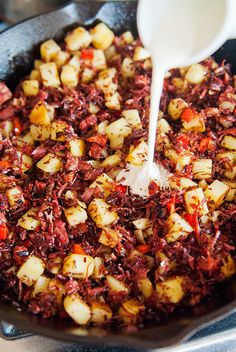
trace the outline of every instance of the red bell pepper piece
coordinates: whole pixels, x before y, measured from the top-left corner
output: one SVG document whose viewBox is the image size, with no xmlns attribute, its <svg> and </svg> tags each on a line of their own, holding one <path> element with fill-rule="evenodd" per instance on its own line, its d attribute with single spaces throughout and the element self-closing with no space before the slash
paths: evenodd
<svg viewBox="0 0 236 352">
<path fill-rule="evenodd" d="M 95 143 L 103 147 L 106 145 L 107 141 L 107 137 L 102 135 L 98 135 L 100 134 L 92 136 L 88 138 L 87 137 L 87 141 L 91 143 Z"/>
<path fill-rule="evenodd" d="M 185 108 L 182 113 L 181 115 L 181 119 L 184 121 L 188 122 L 192 120 L 193 119 L 195 115 L 194 111 L 190 108 Z"/>
<path fill-rule="evenodd" d="M 202 153 L 206 151 L 208 149 L 209 143 L 211 140 L 211 138 L 209 137 L 206 137 L 202 138 L 199 144 L 199 146 L 198 150 Z"/>
<path fill-rule="evenodd" d="M 150 251 L 151 248 L 150 245 L 146 244 L 141 244 L 137 246 L 136 249 L 143 254 L 144 254 Z"/>
<path fill-rule="evenodd" d="M 171 213 L 175 211 L 176 195 L 174 194 L 167 203 L 166 206 L 169 212 Z"/>
<path fill-rule="evenodd" d="M 184 215 L 184 219 L 191 225 L 196 235 L 197 240 L 199 241 L 200 231 L 199 223 L 198 218 L 198 213 L 196 212 L 193 214 L 188 214 L 188 213 Z"/>
<path fill-rule="evenodd" d="M 3 224 L 0 224 L 0 240 L 6 240 L 8 231 L 7 228 L 6 224 L 5 223 L 1 223 Z"/>
<path fill-rule="evenodd" d="M 125 194 L 127 190 L 127 186 L 119 184 L 117 185 L 115 185 L 115 191 L 119 193 Z"/>
<path fill-rule="evenodd" d="M 90 61 L 92 60 L 94 56 L 94 52 L 93 49 L 82 49 L 81 54 L 81 59 L 84 60 L 90 60 Z"/>
<path fill-rule="evenodd" d="M 183 149 L 187 149 L 189 148 L 190 140 L 189 136 L 185 133 L 184 133 L 180 135 L 176 138 L 176 143 L 180 144 L 180 145 Z"/>
<path fill-rule="evenodd" d="M 10 168 L 11 164 L 7 161 L 3 160 L 1 161 L 0 162 L 0 169 L 6 169 Z"/>
<path fill-rule="evenodd" d="M 22 132 L 23 128 L 20 120 L 18 117 L 14 117 L 13 122 L 13 130 L 16 136 L 19 136 Z"/>
<path fill-rule="evenodd" d="M 73 245 L 73 250 L 72 250 L 74 254 L 86 254 L 86 253 L 82 247 L 80 246 L 82 245 L 76 244 Z"/>
<path fill-rule="evenodd" d="M 148 191 L 150 196 L 151 196 L 159 192 L 160 188 L 158 184 L 153 180 L 151 180 L 148 187 Z"/>
</svg>

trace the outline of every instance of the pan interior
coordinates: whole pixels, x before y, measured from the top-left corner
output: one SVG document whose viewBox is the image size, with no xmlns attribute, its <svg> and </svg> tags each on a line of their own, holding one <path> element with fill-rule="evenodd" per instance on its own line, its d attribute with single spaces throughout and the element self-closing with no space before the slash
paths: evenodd
<svg viewBox="0 0 236 352">
<path fill-rule="evenodd" d="M 1 48 L 0 61 L 0 80 L 5 80 L 12 90 L 22 77 L 29 72 L 32 67 L 34 58 L 38 51 L 41 42 L 52 37 L 60 39 L 67 30 L 73 28 L 78 24 L 89 26 L 99 21 L 107 23 L 117 34 L 129 29 L 137 35 L 136 18 L 136 1 L 116 1 L 112 2 L 94 1 L 80 1 L 53 12 L 33 18 L 14 26 L 0 35 Z M 236 282 L 231 281 L 220 285 L 214 298 L 206 300 L 199 305 L 187 311 L 178 312 L 166 323 L 159 326 L 149 327 L 141 331 L 130 334 L 119 332 L 109 332 L 99 329 L 83 329 L 70 326 L 62 321 L 46 320 L 30 315 L 26 312 L 17 310 L 4 302 L 0 302 L 0 319 L 11 322 L 23 329 L 56 338 L 92 344 L 98 343 L 123 344 L 131 344 L 136 347 L 142 348 L 149 348 L 166 347 L 179 342 L 190 334 L 196 332 L 199 327 L 217 319 L 220 315 L 229 314 L 235 306 L 236 298 Z M 232 70 L 236 73 L 236 49 L 235 40 L 230 40 L 215 55 L 215 59 L 219 62 L 225 59 L 232 65 Z"/>
</svg>

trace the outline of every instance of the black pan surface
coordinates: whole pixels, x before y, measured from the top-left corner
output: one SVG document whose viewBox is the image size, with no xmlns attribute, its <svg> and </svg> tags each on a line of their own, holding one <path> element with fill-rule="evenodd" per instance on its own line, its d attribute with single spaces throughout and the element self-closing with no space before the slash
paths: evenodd
<svg viewBox="0 0 236 352">
<path fill-rule="evenodd" d="M 0 300 L 0 319 L 9 322 L 26 331 L 32 332 L 54 338 L 61 339 L 82 344 L 91 344 L 128 345 L 142 349 L 162 348 L 177 344 L 185 340 L 200 329 L 234 312 L 236 305 L 236 282 L 232 281 L 221 285 L 217 288 L 215 297 L 206 300 L 199 305 L 184 312 L 178 312 L 167 322 L 158 326 L 146 328 L 139 332 L 127 333 L 121 331 L 112 333 L 96 328 L 80 328 L 73 326 L 69 326 L 67 322 L 55 320 L 47 320 L 31 315 L 24 311 L 20 311 Z M 115 32 L 119 33 L 129 29 L 135 34 L 137 33 L 136 22 L 136 1 L 116 1 L 107 3 L 100 1 L 81 1 L 77 3 L 72 3 L 63 8 L 56 11 L 35 17 L 14 26 L 0 34 L 0 80 L 4 80 L 11 88 L 15 87 L 20 78 L 29 72 L 32 67 L 34 58 L 38 53 L 39 46 L 42 41 L 52 37 L 60 39 L 67 30 L 72 28 L 78 24 L 89 26 L 99 21 L 107 23 Z M 236 40 L 230 40 L 215 55 L 217 62 L 225 59 L 232 64 L 232 69 L 236 73 Z"/>
</svg>

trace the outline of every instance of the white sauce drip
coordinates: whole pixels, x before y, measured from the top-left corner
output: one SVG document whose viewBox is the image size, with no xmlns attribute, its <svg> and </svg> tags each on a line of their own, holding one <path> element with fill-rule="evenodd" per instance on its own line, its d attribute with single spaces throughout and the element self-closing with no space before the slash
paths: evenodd
<svg viewBox="0 0 236 352">
<path fill-rule="evenodd" d="M 221 27 L 222 23 L 222 19 L 213 15 L 209 17 L 209 13 L 211 13 L 213 4 L 218 11 L 223 14 L 225 10 L 225 4 L 220 0 L 209 1 L 201 0 L 165 0 L 161 1 L 143 0 L 141 1 L 149 6 L 141 6 L 142 11 L 138 14 L 138 25 L 141 37 L 145 45 L 152 53 L 153 72 L 152 77 L 150 114 L 149 121 L 148 150 L 148 160 L 140 167 L 128 165 L 126 170 L 121 170 L 117 177 L 117 182 L 123 178 L 123 184 L 131 187 L 132 192 L 145 197 L 149 195 L 148 190 L 148 186 L 151 180 L 155 180 L 159 184 L 160 188 L 164 188 L 168 187 L 168 172 L 160 165 L 154 163 L 154 157 L 158 116 L 160 101 L 163 85 L 164 75 L 170 69 L 175 67 L 188 65 L 192 60 L 196 62 L 193 58 L 204 59 L 198 54 L 205 48 L 207 48 L 213 39 L 215 34 Z M 207 36 L 205 26 L 206 22 L 208 24 L 207 29 Z M 211 53 L 208 53 L 204 56 L 206 57 Z"/>
<path fill-rule="evenodd" d="M 152 180 L 156 181 L 161 188 L 168 188 L 169 184 L 168 183 L 168 172 L 161 165 L 157 165 L 153 162 L 150 177 L 148 171 L 149 165 L 147 161 L 141 166 L 128 165 L 127 169 L 122 169 L 117 177 L 117 181 L 122 183 L 123 185 L 130 186 L 132 193 L 139 195 L 143 197 L 147 197 L 149 195 L 148 188 L 149 185 Z"/>
</svg>

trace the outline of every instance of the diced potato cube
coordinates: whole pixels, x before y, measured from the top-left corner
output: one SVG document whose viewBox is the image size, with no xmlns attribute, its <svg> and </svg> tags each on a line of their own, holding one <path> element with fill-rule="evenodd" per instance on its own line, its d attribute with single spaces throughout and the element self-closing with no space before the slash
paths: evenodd
<svg viewBox="0 0 236 352">
<path fill-rule="evenodd" d="M 183 126 L 185 130 L 190 131 L 204 132 L 205 130 L 205 124 L 203 116 L 199 114 L 200 115 L 196 115 L 189 121 L 183 121 Z"/>
<path fill-rule="evenodd" d="M 179 119 L 183 111 L 188 105 L 183 99 L 179 98 L 175 98 L 170 101 L 168 107 L 168 114 L 175 120 Z"/>
<path fill-rule="evenodd" d="M 225 200 L 228 202 L 234 202 L 236 199 L 236 189 L 230 189 L 227 195 Z"/>
<path fill-rule="evenodd" d="M 44 141 L 48 139 L 50 139 L 51 135 L 51 126 L 49 125 L 39 125 L 31 124 L 30 127 L 30 133 L 32 137 L 35 141 Z"/>
<path fill-rule="evenodd" d="M 231 180 L 232 180 L 236 179 L 236 164 L 233 168 L 224 172 L 225 177 L 226 177 Z"/>
<path fill-rule="evenodd" d="M 159 118 L 158 125 L 158 131 L 159 133 L 163 133 L 165 134 L 170 132 L 171 131 L 171 127 L 167 121 L 166 119 L 162 118 L 160 120 Z"/>
<path fill-rule="evenodd" d="M 141 120 L 139 114 L 138 110 L 136 109 L 132 109 L 128 110 L 123 110 L 121 114 L 121 116 L 125 118 L 128 123 L 132 128 L 136 128 L 138 129 L 142 128 Z"/>
<path fill-rule="evenodd" d="M 178 157 L 178 155 L 175 150 L 171 149 L 171 146 L 170 139 L 167 135 L 166 133 L 158 133 L 157 140 L 156 150 L 164 152 L 165 156 L 171 159 L 174 158 L 175 162 L 177 161 Z"/>
<path fill-rule="evenodd" d="M 95 47 L 95 48 L 104 50 L 108 48 L 112 43 L 114 38 L 114 33 L 109 29 L 107 25 L 103 23 L 100 23 L 94 27 L 90 32 L 92 37 L 92 42 Z"/>
<path fill-rule="evenodd" d="M 132 222 L 136 228 L 136 229 L 140 230 L 144 230 L 150 227 L 151 227 L 151 221 L 147 218 L 141 218 L 139 219 L 138 219 Z"/>
<path fill-rule="evenodd" d="M 189 165 L 191 162 L 192 156 L 190 155 L 185 155 L 181 156 L 178 156 L 176 164 L 176 171 L 178 172 L 182 172 L 184 170 L 185 166 Z"/>
<path fill-rule="evenodd" d="M 51 174 L 54 174 L 61 170 L 62 164 L 60 158 L 55 155 L 51 153 L 48 153 L 36 164 L 38 168 L 45 172 L 47 172 Z"/>
<path fill-rule="evenodd" d="M 50 278 L 48 278 L 45 276 L 40 276 L 37 280 L 34 286 L 33 293 L 32 291 L 32 295 L 34 298 L 37 294 L 41 293 L 43 293 L 47 292 L 47 290 L 50 280 Z"/>
<path fill-rule="evenodd" d="M 102 279 L 100 278 L 104 277 L 104 263 L 102 258 L 100 257 L 95 257 L 94 260 L 94 270 L 92 276 L 95 279 Z"/>
<path fill-rule="evenodd" d="M 70 88 L 76 87 L 78 84 L 78 74 L 77 69 L 70 65 L 64 65 L 63 67 L 62 65 L 61 78 L 61 82 L 65 85 Z"/>
<path fill-rule="evenodd" d="M 110 225 L 115 222 L 118 218 L 118 216 L 116 212 L 110 210 L 110 206 L 102 199 L 98 198 L 94 198 L 88 207 L 88 212 L 89 214 L 92 218 L 95 223 L 96 223 L 97 227 L 102 228 Z"/>
<path fill-rule="evenodd" d="M 224 181 L 225 184 L 231 188 L 229 190 L 226 197 L 226 201 L 233 202 L 235 199 L 236 201 L 236 182 L 226 181 Z"/>
<path fill-rule="evenodd" d="M 64 286 L 60 280 L 55 278 L 52 278 L 49 283 L 48 290 L 49 294 L 50 292 L 52 293 L 56 296 L 57 300 L 57 303 L 60 305 L 62 305 L 62 300 L 66 292 Z"/>
<path fill-rule="evenodd" d="M 86 67 L 86 69 L 85 67 L 81 75 L 81 79 L 82 83 L 87 83 L 91 82 L 93 78 L 94 78 L 96 73 L 95 72 L 94 70 Z"/>
<path fill-rule="evenodd" d="M 176 304 L 182 300 L 185 294 L 183 284 L 184 286 L 184 278 L 180 276 L 176 276 L 171 278 L 170 278 L 163 282 L 158 282 L 156 285 L 156 289 L 157 295 L 159 302 L 164 303 L 172 303 Z"/>
<path fill-rule="evenodd" d="M 124 322 L 127 324 L 135 324 L 137 320 L 137 317 L 140 312 L 145 310 L 145 306 L 140 302 L 136 299 L 132 298 L 133 299 L 129 299 L 124 302 L 123 303 L 119 310 L 119 314 Z"/>
<path fill-rule="evenodd" d="M 184 196 L 185 201 L 188 213 L 191 214 L 195 214 L 193 213 L 197 212 L 202 215 L 204 215 L 208 213 L 208 209 L 205 197 L 202 189 L 200 188 L 195 188 L 197 189 L 190 190 L 185 193 Z"/>
<path fill-rule="evenodd" d="M 125 161 L 130 163 L 133 165 L 137 166 L 141 166 L 147 158 L 148 152 L 148 146 L 146 142 L 143 141 L 140 143 L 134 148 L 131 146 L 128 154 L 125 160 Z"/>
<path fill-rule="evenodd" d="M 48 125 L 51 123 L 50 116 L 48 111 L 48 107 L 43 101 L 39 101 L 34 107 L 31 111 L 29 118 L 31 123 L 39 125 Z"/>
<path fill-rule="evenodd" d="M 60 85 L 60 81 L 57 67 L 55 63 L 53 62 L 49 62 L 51 63 L 42 64 L 40 67 L 40 73 L 42 78 L 43 84 L 46 87 L 53 87 L 58 88 Z"/>
<path fill-rule="evenodd" d="M 234 260 L 230 254 L 228 254 L 228 256 L 221 261 L 223 261 L 223 265 L 221 267 L 221 271 L 225 276 L 227 278 L 231 277 L 236 271 L 236 265 Z"/>
<path fill-rule="evenodd" d="M 40 222 L 38 219 L 37 213 L 38 209 L 36 208 L 32 208 L 26 212 L 19 220 L 17 225 L 27 230 L 31 230 L 31 231 L 35 230 L 39 225 L 40 227 Z"/>
<path fill-rule="evenodd" d="M 47 262 L 47 266 L 46 264 L 47 271 L 55 275 L 57 275 L 60 271 L 62 267 L 63 261 L 61 257 L 57 256 L 53 258 L 50 258 Z"/>
<path fill-rule="evenodd" d="M 119 93 L 117 92 L 113 92 L 115 93 L 106 93 L 105 96 L 105 103 L 106 107 L 110 110 L 120 110 L 121 108 L 120 101 L 121 103 L 121 97 Z"/>
<path fill-rule="evenodd" d="M 194 230 L 193 229 L 189 224 L 189 223 L 184 220 L 178 213 L 173 212 L 169 217 L 168 219 L 168 223 L 170 232 L 174 232 L 179 231 L 190 233 Z"/>
<path fill-rule="evenodd" d="M 186 189 L 190 188 L 198 186 L 197 185 L 197 183 L 193 182 L 191 179 L 183 177 L 173 177 L 169 179 L 170 185 L 170 187 L 173 189 Z"/>
<path fill-rule="evenodd" d="M 35 142 L 30 132 L 26 133 L 25 135 L 21 136 L 18 137 L 18 142 L 20 142 L 20 146 L 22 141 L 23 145 L 25 143 L 30 145 L 34 145 L 35 143 Z"/>
<path fill-rule="evenodd" d="M 107 304 L 97 301 L 96 302 L 92 302 L 91 307 L 91 312 L 92 316 L 91 321 L 95 323 L 101 323 L 112 318 L 112 312 L 110 308 Z"/>
<path fill-rule="evenodd" d="M 53 60 L 59 68 L 67 63 L 70 58 L 70 54 L 68 52 L 64 51 L 61 50 L 61 51 L 56 54 Z"/>
<path fill-rule="evenodd" d="M 118 71 L 114 68 L 109 68 L 100 72 L 98 78 L 95 83 L 97 88 L 102 90 L 105 93 L 110 93 L 110 94 L 114 93 L 117 89 L 118 86 L 116 82 L 115 84 L 113 81 L 115 79 L 117 72 Z"/>
<path fill-rule="evenodd" d="M 131 32 L 129 31 L 124 32 L 120 37 L 121 43 L 122 44 L 132 44 L 132 43 L 134 40 L 134 38 Z"/>
<path fill-rule="evenodd" d="M 138 286 L 144 297 L 147 299 L 152 295 L 153 291 L 153 287 L 151 281 L 147 278 L 142 278 L 144 279 L 139 279 L 138 282 Z"/>
<path fill-rule="evenodd" d="M 92 275 L 94 268 L 94 261 L 92 257 L 88 255 L 76 254 L 69 254 L 64 260 L 62 271 L 63 275 L 76 278 L 79 279 L 85 279 Z"/>
<path fill-rule="evenodd" d="M 14 208 L 18 206 L 23 204 L 25 201 L 22 190 L 17 186 L 14 187 L 7 190 L 6 195 L 7 197 L 11 208 Z"/>
<path fill-rule="evenodd" d="M 20 162 L 19 165 L 21 172 L 23 172 L 23 173 L 29 170 L 33 165 L 33 159 L 29 156 L 28 155 L 21 152 L 17 151 L 18 158 Z"/>
<path fill-rule="evenodd" d="M 192 64 L 188 70 L 185 75 L 185 79 L 189 82 L 193 84 L 198 84 L 202 82 L 205 78 L 206 73 L 206 69 L 200 64 Z"/>
<path fill-rule="evenodd" d="M 193 229 L 188 222 L 183 219 L 180 215 L 176 213 L 173 213 L 169 216 L 168 221 L 169 231 L 166 236 L 167 243 L 174 242 L 181 239 L 182 238 L 186 237 L 189 233 L 193 232 Z"/>
<path fill-rule="evenodd" d="M 143 66 L 145 70 L 151 70 L 153 66 L 152 67 L 152 62 L 151 58 L 146 59 L 143 63 Z"/>
<path fill-rule="evenodd" d="M 39 70 L 40 66 L 45 63 L 41 60 L 34 60 L 34 68 L 35 70 Z"/>
<path fill-rule="evenodd" d="M 8 187 L 16 185 L 15 184 L 15 179 L 13 177 L 5 175 L 6 174 L 0 173 L 0 189 L 1 191 L 5 191 Z"/>
<path fill-rule="evenodd" d="M 92 114 L 96 114 L 100 109 L 100 107 L 92 102 L 90 102 L 89 105 L 88 111 Z M 106 121 L 102 121 L 100 124 L 104 122 Z M 98 130 L 98 126 L 99 126 L 98 124 L 97 128 Z M 99 131 L 98 133 L 100 133 Z"/>
<path fill-rule="evenodd" d="M 211 178 L 212 174 L 212 160 L 210 159 L 199 159 L 193 162 L 193 170 L 194 178 L 200 180 Z"/>
<path fill-rule="evenodd" d="M 105 135 L 106 133 L 106 129 L 109 124 L 110 123 L 106 120 L 105 120 L 101 122 L 100 122 L 97 127 L 97 132 L 102 135 Z"/>
<path fill-rule="evenodd" d="M 13 130 L 13 122 L 8 120 L 0 122 L 0 130 L 2 134 L 8 138 L 10 138 L 10 136 Z"/>
<path fill-rule="evenodd" d="M 41 82 L 41 75 L 39 71 L 37 70 L 32 70 L 29 76 L 29 79 L 32 80 L 38 80 L 36 81 Z"/>
<path fill-rule="evenodd" d="M 75 29 L 70 33 L 66 36 L 65 41 L 69 50 L 72 51 L 74 51 L 79 50 L 79 49 L 88 47 L 90 44 L 92 39 L 90 34 L 85 28 L 81 27 L 78 27 Z"/>
<path fill-rule="evenodd" d="M 66 134 L 68 127 L 67 123 L 63 121 L 54 121 L 51 126 L 51 139 L 55 141 L 59 141 L 62 142 L 66 141 Z"/>
<path fill-rule="evenodd" d="M 80 57 L 77 53 L 76 55 L 73 55 L 69 62 L 68 63 L 68 64 L 76 69 L 77 73 L 81 72 L 80 71 L 81 65 Z"/>
<path fill-rule="evenodd" d="M 108 167 L 113 167 L 119 165 L 122 159 L 121 158 L 121 154 L 118 152 L 114 153 L 116 154 L 110 155 L 107 157 L 106 158 L 101 164 L 101 166 L 105 168 Z"/>
<path fill-rule="evenodd" d="M 132 131 L 125 118 L 121 118 L 117 120 L 108 125 L 105 130 L 106 134 L 110 141 L 110 147 L 114 149 L 123 147 L 122 146 L 124 141 L 124 138 L 128 136 Z"/>
<path fill-rule="evenodd" d="M 179 77 L 173 77 L 172 79 L 172 83 L 175 88 L 176 88 L 177 92 L 181 93 L 185 91 L 187 87 L 188 83 L 187 84 L 187 80 L 184 79 Z"/>
<path fill-rule="evenodd" d="M 228 186 L 223 182 L 216 180 L 209 185 L 205 191 L 205 195 L 207 199 L 209 208 L 214 209 L 218 208 L 223 202 L 229 190 L 229 186 Z"/>
<path fill-rule="evenodd" d="M 135 68 L 133 60 L 127 57 L 126 59 L 125 57 L 122 63 L 121 70 L 121 74 L 122 72 L 123 77 L 129 78 L 134 77 L 135 72 Z"/>
<path fill-rule="evenodd" d="M 61 49 L 59 45 L 52 39 L 50 39 L 45 42 L 41 44 L 40 51 L 41 56 L 44 61 L 47 62 L 52 61 L 55 57 L 60 51 Z"/>
<path fill-rule="evenodd" d="M 68 142 L 69 146 L 70 153 L 75 157 L 81 157 L 85 154 L 85 150 L 86 148 L 85 143 L 82 139 L 74 138 Z"/>
<path fill-rule="evenodd" d="M 117 53 L 116 49 L 114 45 L 112 45 L 104 51 L 105 55 L 107 60 L 110 61 L 113 57 L 117 55 Z"/>
<path fill-rule="evenodd" d="M 232 136 L 228 135 L 225 135 L 222 140 L 221 142 L 221 146 L 222 146 L 227 149 L 232 150 L 236 150 L 236 138 Z"/>
<path fill-rule="evenodd" d="M 96 178 L 96 179 L 90 186 L 90 188 L 94 188 L 98 187 L 100 191 L 104 193 L 105 197 L 109 196 L 114 189 L 114 183 L 112 179 L 105 173 L 103 173 L 103 174 Z"/>
<path fill-rule="evenodd" d="M 110 228 L 106 227 L 107 228 L 103 228 L 102 232 L 99 237 L 98 241 L 105 246 L 112 248 L 116 247 L 119 242 L 119 233 L 116 231 Z"/>
<path fill-rule="evenodd" d="M 26 96 L 36 96 L 38 94 L 39 90 L 39 84 L 38 80 L 25 80 L 22 85 L 23 91 Z"/>
<path fill-rule="evenodd" d="M 21 266 L 17 273 L 17 276 L 19 280 L 28 286 L 32 286 L 39 278 L 43 273 L 44 271 L 45 266 L 42 260 L 39 258 L 35 256 L 30 256 Z"/>
<path fill-rule="evenodd" d="M 84 210 L 81 206 L 77 205 L 66 209 L 64 209 L 64 212 L 67 220 L 70 225 L 71 226 L 75 226 L 81 223 L 84 223 L 87 219 L 87 215 L 86 210 Z"/>
<path fill-rule="evenodd" d="M 234 164 L 232 163 L 236 162 L 236 152 L 232 151 L 224 151 L 226 152 L 221 152 L 217 154 L 216 155 L 216 160 L 217 160 L 224 162 L 225 160 L 225 163 Z"/>
<path fill-rule="evenodd" d="M 107 284 L 111 293 L 114 293 L 123 292 L 127 294 L 129 293 L 129 288 L 121 281 L 117 279 L 113 276 L 111 275 L 107 275 L 106 278 Z"/>
<path fill-rule="evenodd" d="M 91 317 L 91 311 L 89 306 L 81 299 L 79 295 L 75 294 L 68 296 L 64 299 L 64 306 L 65 310 L 67 313 L 77 324 L 82 325 L 86 325 L 90 319 Z"/>
<path fill-rule="evenodd" d="M 151 57 L 151 55 L 150 51 L 142 47 L 139 47 L 139 46 L 135 48 L 133 60 L 136 61 L 142 61 Z"/>
<path fill-rule="evenodd" d="M 89 164 L 94 168 L 98 168 L 100 165 L 100 161 L 98 160 L 88 160 L 87 163 Z"/>
<path fill-rule="evenodd" d="M 179 158 L 180 158 L 176 151 L 173 149 L 165 149 L 164 152 L 165 156 L 169 159 L 175 161 L 176 163 Z"/>
<path fill-rule="evenodd" d="M 220 101 L 219 103 L 219 107 L 220 111 L 226 111 L 230 113 L 231 112 L 232 114 L 235 108 L 235 102 L 233 101 Z M 227 127 L 227 122 L 221 121 L 220 123 L 225 127 Z M 234 96 L 232 93 L 232 98 L 234 98 Z"/>
<path fill-rule="evenodd" d="M 77 197 L 77 193 L 76 192 L 71 190 L 67 190 L 64 195 L 65 200 L 68 201 L 72 201 L 73 203 L 77 203 L 78 201 Z"/>
<path fill-rule="evenodd" d="M 106 69 L 107 64 L 106 63 L 106 58 L 103 50 L 96 49 L 98 50 L 93 50 L 93 53 L 92 66 L 94 70 L 98 70 L 98 71 Z"/>
</svg>

